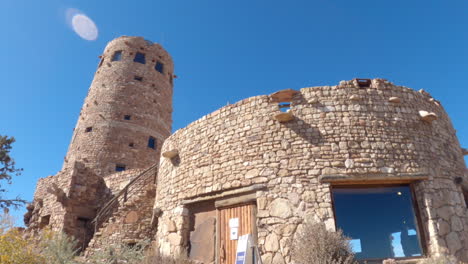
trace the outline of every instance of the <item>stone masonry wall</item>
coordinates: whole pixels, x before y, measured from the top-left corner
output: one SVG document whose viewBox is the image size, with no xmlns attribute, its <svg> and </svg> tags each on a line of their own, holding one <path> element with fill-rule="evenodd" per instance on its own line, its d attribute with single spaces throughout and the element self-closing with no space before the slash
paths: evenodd
<svg viewBox="0 0 468 264">
<path fill-rule="evenodd" d="M 369 88 L 360 88 L 356 81 L 343 81 L 339 85 L 303 88 L 293 99 L 291 110 L 295 120 L 283 123 L 271 118 L 280 111 L 277 104 L 268 96 L 256 96 L 222 108 L 177 131 L 164 142 L 163 151 L 178 149 L 179 160 L 160 159 L 155 207 L 162 212 L 156 237 L 162 254 L 186 254 L 188 243 L 188 210 L 181 201 L 202 197 L 257 184 L 265 184 L 267 189 L 256 191 L 258 240 L 264 263 L 291 263 L 290 245 L 296 231 L 304 221 L 320 221 L 325 223 L 330 230 L 335 228 L 330 189 L 330 184 L 323 179 L 339 177 L 349 181 L 381 183 L 411 181 L 415 191 L 423 228 L 422 232 L 428 255 L 443 253 L 455 254 L 460 260 L 468 261 L 468 214 L 460 186 L 454 183 L 455 177 L 464 177 L 466 168 L 460 146 L 450 121 L 442 106 L 426 92 L 395 85 L 383 79 L 374 79 Z M 438 118 L 431 123 L 421 120 L 420 110 L 435 113 Z M 426 180 L 419 181 L 423 175 Z M 169 228 L 166 223 L 174 225 Z"/>
<path fill-rule="evenodd" d="M 64 165 L 64 169 L 75 160 L 82 162 L 88 167 L 94 170 L 97 175 L 104 176 L 115 172 L 118 164 L 123 165 L 128 169 L 142 169 L 148 167 L 156 162 L 160 155 L 160 147 L 165 138 L 170 135 L 172 122 L 172 91 L 173 65 L 171 57 L 159 44 L 151 43 L 140 37 L 120 37 L 110 42 L 105 49 L 93 81 L 90 87 L 75 128 Z M 145 64 L 134 61 L 137 52 L 145 55 Z M 148 148 L 149 136 L 156 138 L 156 149 Z M 155 69 L 156 63 L 163 63 L 162 73 Z M 120 60 L 114 60 L 114 54 L 121 52 Z"/>
</svg>

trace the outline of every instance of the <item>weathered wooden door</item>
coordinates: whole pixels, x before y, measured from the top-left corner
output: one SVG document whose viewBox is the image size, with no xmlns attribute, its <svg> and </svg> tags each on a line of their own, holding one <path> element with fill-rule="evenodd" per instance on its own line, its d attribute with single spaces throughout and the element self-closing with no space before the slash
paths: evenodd
<svg viewBox="0 0 468 264">
<path fill-rule="evenodd" d="M 222 208 L 218 208 L 217 214 L 219 238 L 218 243 L 218 264 L 235 264 L 237 245 L 237 239 L 231 239 L 231 228 L 229 224 L 230 219 L 238 219 L 238 237 L 247 234 L 252 234 L 252 235 L 256 241 L 256 206 L 252 203 Z"/>
</svg>

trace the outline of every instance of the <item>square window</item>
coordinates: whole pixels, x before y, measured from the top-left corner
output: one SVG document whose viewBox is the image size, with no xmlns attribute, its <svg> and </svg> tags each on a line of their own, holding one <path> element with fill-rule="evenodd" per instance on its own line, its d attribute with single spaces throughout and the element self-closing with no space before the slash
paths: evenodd
<svg viewBox="0 0 468 264">
<path fill-rule="evenodd" d="M 92 131 L 92 127 L 87 127 L 85 130 L 86 134 L 87 133 Z"/>
<path fill-rule="evenodd" d="M 161 73 L 165 72 L 164 71 L 164 65 L 159 61 L 158 60 L 155 66 L 155 70 L 156 70 Z"/>
<path fill-rule="evenodd" d="M 122 51 L 118 51 L 114 52 L 111 62 L 112 61 L 120 61 L 122 56 Z"/>
<path fill-rule="evenodd" d="M 115 168 L 115 171 L 119 172 L 124 171 L 126 170 L 126 166 L 122 164 L 117 164 Z"/>
<path fill-rule="evenodd" d="M 143 79 L 143 77 L 139 76 L 134 76 L 134 80 L 140 81 L 140 83 Z"/>
<path fill-rule="evenodd" d="M 141 63 L 141 64 L 145 64 L 146 62 L 145 58 L 145 54 L 138 52 L 135 54 L 134 61 L 134 62 Z"/>
<path fill-rule="evenodd" d="M 150 136 L 148 140 L 148 147 L 154 149 L 156 148 L 156 140 L 155 138 Z"/>
<path fill-rule="evenodd" d="M 381 259 L 422 256 L 422 249 L 418 227 L 418 223 L 413 206 L 412 192 L 409 186 L 370 187 L 336 187 L 332 189 L 333 200 L 335 212 L 336 224 L 337 228 L 342 229 L 344 234 L 351 239 L 350 243 L 355 254 L 356 259 L 360 260 L 371 259 Z"/>
<path fill-rule="evenodd" d="M 131 120 L 131 115 L 124 115 L 124 120 Z"/>
</svg>

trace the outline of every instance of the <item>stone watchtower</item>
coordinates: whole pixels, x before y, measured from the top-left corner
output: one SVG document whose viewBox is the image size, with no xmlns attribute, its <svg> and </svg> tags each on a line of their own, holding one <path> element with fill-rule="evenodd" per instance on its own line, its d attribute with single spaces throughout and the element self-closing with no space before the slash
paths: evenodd
<svg viewBox="0 0 468 264">
<path fill-rule="evenodd" d="M 152 43 L 140 37 L 127 37 L 123 36 L 113 40 L 106 47 L 82 108 L 68 151 L 64 165 L 64 169 L 77 161 L 81 162 L 87 167 L 93 170 L 95 174 L 103 177 L 117 171 L 132 169 L 145 168 L 155 163 L 158 158 L 162 141 L 170 135 L 172 121 L 173 63 L 169 54 L 158 44 Z"/>
<path fill-rule="evenodd" d="M 124 36 L 113 40 L 106 47 L 79 116 L 62 170 L 55 175 L 40 179 L 37 184 L 33 203 L 29 206 L 25 218 L 26 225 L 33 231 L 49 226 L 54 230 L 64 231 L 78 239 L 84 249 L 92 236 L 93 228 L 91 221 L 95 218 L 98 211 L 111 198 L 110 193 L 116 193 L 130 180 L 134 178 L 143 170 L 159 162 L 160 153 L 162 142 L 170 135 L 172 122 L 173 63 L 169 54 L 158 44 L 152 43 L 140 37 L 128 37 Z"/>
</svg>

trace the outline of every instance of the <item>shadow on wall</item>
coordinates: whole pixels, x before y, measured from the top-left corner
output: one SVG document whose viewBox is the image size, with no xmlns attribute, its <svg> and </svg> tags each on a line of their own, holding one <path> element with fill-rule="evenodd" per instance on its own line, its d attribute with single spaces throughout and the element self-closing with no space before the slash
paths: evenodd
<svg viewBox="0 0 468 264">
<path fill-rule="evenodd" d="M 306 141 L 312 145 L 316 146 L 319 145 L 323 145 L 324 142 L 323 137 L 317 127 L 314 127 L 309 123 L 300 118 L 297 114 L 294 114 L 294 119 L 289 122 L 282 123 L 285 127 L 289 128 Z M 310 104 L 300 93 L 294 97 L 294 101 L 295 105 L 306 105 Z M 326 107 L 318 103 L 313 105 L 315 107 Z"/>
</svg>

